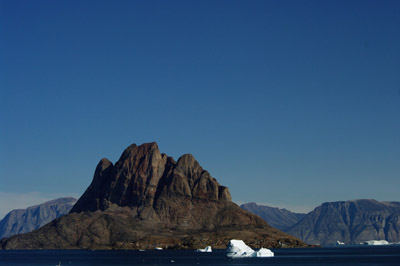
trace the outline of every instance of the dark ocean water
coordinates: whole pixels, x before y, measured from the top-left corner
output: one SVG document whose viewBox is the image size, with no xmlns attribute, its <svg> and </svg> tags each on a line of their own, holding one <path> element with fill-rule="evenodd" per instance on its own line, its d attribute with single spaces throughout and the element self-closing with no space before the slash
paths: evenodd
<svg viewBox="0 0 400 266">
<path fill-rule="evenodd" d="M 167 250 L 159 251 L 154 250 L 141 252 L 139 251 L 83 251 L 79 250 L 45 251 L 0 251 L 0 266 L 34 266 L 38 265 L 43 266 L 56 266 L 60 261 L 62 266 L 83 266 L 126 265 L 167 265 L 171 266 L 178 265 L 364 265 L 400 265 L 400 246 L 364 246 L 360 247 L 344 247 L 324 248 L 302 249 L 274 249 L 275 257 L 267 258 L 244 258 L 234 259 L 226 257 L 226 250 L 215 250 L 211 253 L 200 253 L 193 251 L 171 251 Z"/>
</svg>

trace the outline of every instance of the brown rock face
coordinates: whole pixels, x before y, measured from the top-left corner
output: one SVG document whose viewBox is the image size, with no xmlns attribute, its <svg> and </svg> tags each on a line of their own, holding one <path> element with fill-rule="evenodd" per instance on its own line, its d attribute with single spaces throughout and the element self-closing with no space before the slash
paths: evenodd
<svg viewBox="0 0 400 266">
<path fill-rule="evenodd" d="M 156 143 L 149 143 L 138 146 L 133 144 L 125 150 L 115 165 L 106 159 L 102 159 L 96 168 L 93 181 L 68 215 L 56 220 L 40 229 L 31 233 L 1 240 L 2 249 L 69 248 L 88 248 L 95 249 L 124 248 L 130 249 L 162 247 L 167 248 L 197 248 L 210 245 L 216 248 L 225 248 L 230 239 L 238 238 L 255 247 L 304 246 L 302 242 L 271 227 L 259 217 L 243 210 L 231 201 L 230 193 L 227 187 L 222 186 L 206 171 L 199 164 L 191 154 L 182 155 L 176 162 L 165 154 L 161 154 Z"/>
<path fill-rule="evenodd" d="M 92 182 L 85 192 L 71 211 L 76 212 L 101 210 L 105 210 L 114 205 L 121 206 L 135 207 L 151 205 L 153 203 L 158 184 L 164 172 L 167 159 L 166 155 L 161 155 L 155 142 L 138 146 L 134 144 L 128 147 L 121 156 L 118 162 L 114 166 L 108 159 L 102 159 L 96 168 L 95 174 Z"/>
<path fill-rule="evenodd" d="M 201 167 L 191 154 L 182 155 L 176 163 L 172 158 L 160 153 L 156 143 L 148 143 L 140 146 L 132 145 L 127 148 L 115 165 L 106 159 L 102 159 L 97 166 L 93 180 L 91 184 L 70 212 L 79 212 L 100 210 L 104 211 L 114 206 L 125 207 L 130 207 L 138 218 L 170 224 L 180 223 L 184 226 L 199 228 L 210 227 L 199 223 L 199 219 L 193 210 L 194 205 L 215 205 L 219 202 L 225 203 L 232 201 L 228 188 L 222 186 Z"/>
</svg>

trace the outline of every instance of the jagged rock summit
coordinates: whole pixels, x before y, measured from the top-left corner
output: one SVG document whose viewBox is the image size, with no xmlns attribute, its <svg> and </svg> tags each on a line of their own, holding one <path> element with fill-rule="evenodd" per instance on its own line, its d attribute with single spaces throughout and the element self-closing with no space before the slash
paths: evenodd
<svg viewBox="0 0 400 266">
<path fill-rule="evenodd" d="M 156 247 L 169 248 L 188 248 L 195 249 L 207 246 L 215 248 L 225 248 L 231 238 L 242 239 L 254 248 L 267 247 L 278 247 L 305 246 L 303 242 L 271 227 L 259 217 L 244 210 L 232 202 L 228 188 L 220 185 L 207 171 L 202 168 L 192 155 L 186 154 L 180 157 L 176 163 L 173 158 L 161 154 L 156 143 L 148 143 L 138 146 L 133 144 L 126 149 L 115 164 L 106 159 L 101 159 L 96 168 L 92 182 L 68 215 L 62 217 L 33 232 L 1 240 L 0 249 L 71 249 L 75 248 L 96 249 L 147 249 Z"/>
<path fill-rule="evenodd" d="M 152 207 L 157 208 L 159 202 L 159 198 L 178 198 L 182 197 L 215 201 L 232 201 L 228 188 L 222 186 L 203 169 L 191 154 L 186 154 L 179 158 L 178 162 L 175 162 L 173 158 L 159 152 L 158 145 L 154 142 L 145 144 L 138 146 L 134 143 L 126 149 L 116 164 L 114 165 L 107 159 L 103 158 L 97 166 L 93 180 L 91 184 L 74 207 L 71 212 L 93 211 L 98 210 L 105 210 L 113 206 L 129 207 L 134 209 L 140 217 L 145 217 Z"/>
</svg>

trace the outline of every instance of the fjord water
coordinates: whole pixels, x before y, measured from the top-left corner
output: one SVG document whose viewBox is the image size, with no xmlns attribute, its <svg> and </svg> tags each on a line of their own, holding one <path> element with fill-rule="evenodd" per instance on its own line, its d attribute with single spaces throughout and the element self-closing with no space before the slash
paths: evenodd
<svg viewBox="0 0 400 266">
<path fill-rule="evenodd" d="M 267 258 L 227 258 L 225 250 L 215 250 L 211 253 L 199 253 L 192 250 L 176 251 L 177 250 L 123 251 L 54 250 L 24 251 L 0 251 L 0 266 L 34 266 L 38 265 L 43 266 L 54 266 L 61 262 L 61 265 L 81 266 L 130 265 L 156 265 L 160 266 L 167 265 L 171 266 L 176 265 L 356 265 L 360 266 L 373 265 L 400 265 L 400 246 L 357 246 L 355 247 L 346 247 L 295 249 L 274 249 L 275 257 Z"/>
</svg>

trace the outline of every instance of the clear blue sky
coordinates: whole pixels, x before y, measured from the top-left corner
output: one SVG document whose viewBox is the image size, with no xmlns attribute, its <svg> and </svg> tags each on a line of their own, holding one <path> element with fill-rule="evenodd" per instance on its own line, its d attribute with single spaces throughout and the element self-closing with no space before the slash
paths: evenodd
<svg viewBox="0 0 400 266">
<path fill-rule="evenodd" d="M 97 163 L 104 156 L 115 162 L 128 144 L 156 141 L 161 151 L 177 159 L 182 154 L 191 153 L 220 183 L 229 187 L 234 200 L 240 203 L 255 201 L 299 211 L 308 211 L 325 201 L 347 200 L 361 198 L 400 201 L 400 1 L 112 1 L 20 1 L 0 0 L 0 7 L 0 203 L 0 217 L 9 208 L 28 206 L 57 196 L 80 196 L 90 183 Z"/>
</svg>

